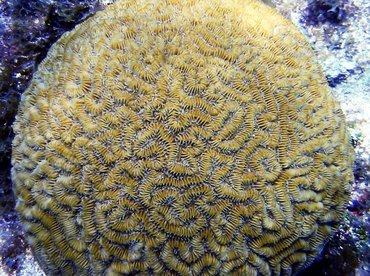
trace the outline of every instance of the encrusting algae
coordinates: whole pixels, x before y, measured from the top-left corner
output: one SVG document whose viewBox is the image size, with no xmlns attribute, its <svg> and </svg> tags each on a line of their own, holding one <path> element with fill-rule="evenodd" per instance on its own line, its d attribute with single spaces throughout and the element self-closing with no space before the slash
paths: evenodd
<svg viewBox="0 0 370 276">
<path fill-rule="evenodd" d="M 304 37 L 293 25 L 268 6 L 253 0 L 166 0 L 120 0 L 67 33 L 53 46 L 23 96 L 14 129 L 16 135 L 13 142 L 12 175 L 19 213 L 29 242 L 40 265 L 48 275 L 114 275 L 118 274 L 171 275 L 273 275 L 294 273 L 312 261 L 339 225 L 349 197 L 352 172 L 353 154 L 343 115 L 314 59 L 314 54 Z"/>
</svg>

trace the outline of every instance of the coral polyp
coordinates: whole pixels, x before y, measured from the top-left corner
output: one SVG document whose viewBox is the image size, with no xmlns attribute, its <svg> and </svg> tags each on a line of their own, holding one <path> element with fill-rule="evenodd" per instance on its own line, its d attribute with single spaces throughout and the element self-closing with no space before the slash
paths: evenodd
<svg viewBox="0 0 370 276">
<path fill-rule="evenodd" d="M 48 275 L 80 275 L 151 274 L 162 275 L 272 275 L 294 273 L 311 262 L 337 228 L 343 215 L 350 191 L 353 155 L 343 115 L 332 95 L 310 47 L 301 33 L 287 20 L 259 1 L 245 0 L 218 1 L 214 0 L 191 1 L 121 0 L 87 20 L 65 35 L 52 47 L 23 96 L 14 127 L 12 174 L 18 210 L 29 242 L 38 261 Z"/>
</svg>

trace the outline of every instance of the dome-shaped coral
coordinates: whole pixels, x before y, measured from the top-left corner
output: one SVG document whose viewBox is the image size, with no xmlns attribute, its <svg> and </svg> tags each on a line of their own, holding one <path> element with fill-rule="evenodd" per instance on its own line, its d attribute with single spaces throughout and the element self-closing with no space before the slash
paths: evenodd
<svg viewBox="0 0 370 276">
<path fill-rule="evenodd" d="M 305 39 L 290 22 L 262 3 L 250 0 L 181 0 L 124 0 L 115 3 L 66 34 L 53 46 L 23 97 L 14 128 L 12 177 L 19 211 L 27 237 L 41 266 L 49 274 L 79 275 L 136 273 L 166 275 L 244 275 L 292 273 L 312 261 L 336 228 L 344 212 L 352 179 L 351 166 L 353 158 L 342 112 L 330 93 L 325 79 L 314 60 L 314 55 Z"/>
</svg>

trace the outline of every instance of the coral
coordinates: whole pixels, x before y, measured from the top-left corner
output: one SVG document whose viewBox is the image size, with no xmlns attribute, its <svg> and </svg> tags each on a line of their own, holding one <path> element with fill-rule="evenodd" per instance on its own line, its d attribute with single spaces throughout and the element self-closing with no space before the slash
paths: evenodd
<svg viewBox="0 0 370 276">
<path fill-rule="evenodd" d="M 20 94 L 25 90 L 31 78 L 32 73 L 36 66 L 46 55 L 47 49 L 67 30 L 71 30 L 75 23 L 87 17 L 97 10 L 101 10 L 103 8 L 98 0 L 90 1 L 62 1 L 40 0 L 36 1 L 16 0 L 5 0 L 0 2 L 0 214 L 7 213 L 14 208 L 15 202 L 11 191 L 10 172 L 10 167 L 11 143 L 13 136 L 11 126 L 15 116 L 20 98 Z"/>
<path fill-rule="evenodd" d="M 21 93 L 25 90 L 38 63 L 46 56 L 47 50 L 65 31 L 70 30 L 80 21 L 86 18 L 98 10 L 103 9 L 104 5 L 99 0 L 70 0 L 63 1 L 43 0 L 34 1 L 22 0 L 1 0 L 0 5 L 0 275 L 36 275 L 37 269 L 30 271 L 26 267 L 35 267 L 29 263 L 25 266 L 24 261 L 30 259 L 27 248 L 23 243 L 23 232 L 14 211 L 15 201 L 10 178 L 11 160 L 11 143 L 13 139 L 12 124 L 17 111 Z M 10 233 L 10 235 L 3 235 L 3 233 Z"/>
<path fill-rule="evenodd" d="M 251 0 L 218 1 L 214 0 L 188 1 L 122 0 L 90 18 L 65 35 L 52 47 L 23 96 L 14 127 L 12 174 L 18 209 L 29 242 L 39 263 L 48 274 L 84 275 L 91 274 L 123 274 L 130 273 L 198 275 L 232 274 L 243 275 L 293 273 L 310 263 L 340 223 L 349 197 L 353 154 L 343 115 L 314 59 L 313 52 L 303 36 L 290 22 L 262 3 Z"/>
</svg>

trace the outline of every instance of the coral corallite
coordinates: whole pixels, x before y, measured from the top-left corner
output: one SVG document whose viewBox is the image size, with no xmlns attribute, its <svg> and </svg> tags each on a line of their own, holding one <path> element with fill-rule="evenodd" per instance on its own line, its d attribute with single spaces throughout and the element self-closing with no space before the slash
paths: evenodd
<svg viewBox="0 0 370 276">
<path fill-rule="evenodd" d="M 17 206 L 28 240 L 41 267 L 50 275 L 114 275 L 118 274 L 173 275 L 272 275 L 294 273 L 311 262 L 338 226 L 343 215 L 350 191 L 353 155 L 342 112 L 330 92 L 326 81 L 314 59 L 314 54 L 304 37 L 290 22 L 259 1 L 245 0 L 139 0 L 120 0 L 67 33 L 52 47 L 22 99 L 14 130 L 12 179 L 17 200 Z"/>
</svg>

